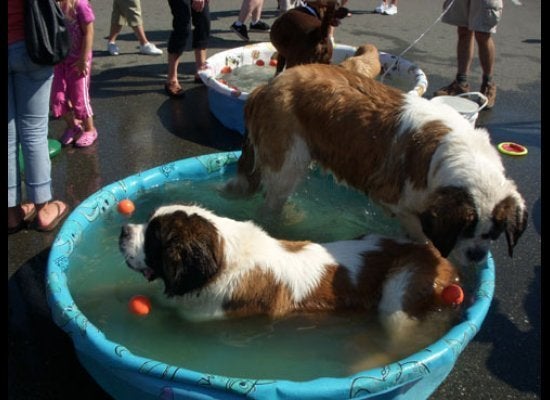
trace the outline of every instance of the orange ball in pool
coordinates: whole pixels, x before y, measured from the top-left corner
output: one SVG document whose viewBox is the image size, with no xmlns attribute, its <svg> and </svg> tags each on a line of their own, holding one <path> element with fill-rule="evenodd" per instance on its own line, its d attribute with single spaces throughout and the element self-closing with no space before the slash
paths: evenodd
<svg viewBox="0 0 550 400">
<path fill-rule="evenodd" d="M 464 299 L 464 294 L 463 290 L 460 285 L 455 284 L 451 284 L 444 288 L 441 294 L 442 299 L 446 304 L 453 305 L 458 305 L 462 303 Z"/>
<path fill-rule="evenodd" d="M 139 315 L 148 315 L 151 310 L 151 303 L 148 297 L 141 295 L 135 295 L 129 300 L 128 307 L 130 311 L 134 314 Z"/>
<path fill-rule="evenodd" d="M 122 199 L 118 204 L 117 208 L 119 212 L 120 213 L 126 215 L 131 215 L 135 210 L 135 206 L 133 202 L 131 200 L 127 199 Z"/>
</svg>

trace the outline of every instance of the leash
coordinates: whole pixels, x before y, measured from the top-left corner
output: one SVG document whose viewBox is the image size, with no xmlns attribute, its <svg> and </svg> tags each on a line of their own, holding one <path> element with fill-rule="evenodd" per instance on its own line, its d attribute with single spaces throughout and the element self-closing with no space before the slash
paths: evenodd
<svg viewBox="0 0 550 400">
<path fill-rule="evenodd" d="M 454 3 L 455 0 L 452 0 L 443 11 L 435 21 L 412 43 L 404 50 L 400 53 L 394 61 L 387 69 L 381 77 L 381 82 L 383 82 L 385 77 L 399 61 L 401 57 L 422 39 L 442 18 L 448 11 Z"/>
</svg>

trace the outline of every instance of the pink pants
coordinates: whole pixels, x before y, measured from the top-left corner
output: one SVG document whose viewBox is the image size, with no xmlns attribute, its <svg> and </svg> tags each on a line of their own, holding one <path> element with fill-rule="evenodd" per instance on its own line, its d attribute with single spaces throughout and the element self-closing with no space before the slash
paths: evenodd
<svg viewBox="0 0 550 400">
<path fill-rule="evenodd" d="M 68 112 L 72 110 L 76 119 L 80 120 L 84 120 L 93 115 L 89 92 L 91 71 L 86 76 L 80 75 L 78 71 L 71 65 L 77 61 L 73 58 L 65 60 L 54 67 L 54 77 L 51 92 L 51 110 L 54 117 L 58 118 L 63 116 Z"/>
</svg>

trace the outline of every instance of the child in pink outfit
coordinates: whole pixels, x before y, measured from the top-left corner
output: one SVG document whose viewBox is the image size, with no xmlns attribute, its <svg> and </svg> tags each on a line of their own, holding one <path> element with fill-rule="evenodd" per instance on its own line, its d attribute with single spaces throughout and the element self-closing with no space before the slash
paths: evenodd
<svg viewBox="0 0 550 400">
<path fill-rule="evenodd" d="M 94 27 L 95 14 L 88 0 L 61 0 L 60 4 L 65 16 L 66 23 L 71 36 L 71 49 L 67 58 L 55 66 L 51 94 L 51 107 L 53 116 L 57 118 L 63 117 L 67 124 L 67 128 L 61 138 L 61 142 L 64 146 L 74 143 L 78 147 L 86 147 L 92 145 L 97 140 L 97 133 L 94 124 L 89 92 L 90 84 Z"/>
</svg>

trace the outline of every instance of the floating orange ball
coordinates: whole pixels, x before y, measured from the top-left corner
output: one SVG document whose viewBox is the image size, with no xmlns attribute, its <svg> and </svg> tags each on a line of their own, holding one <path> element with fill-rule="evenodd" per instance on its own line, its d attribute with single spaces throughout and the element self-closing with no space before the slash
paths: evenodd
<svg viewBox="0 0 550 400">
<path fill-rule="evenodd" d="M 128 307 L 130 312 L 137 315 L 148 315 L 151 310 L 151 303 L 148 297 L 141 295 L 135 295 L 129 300 Z"/>
<path fill-rule="evenodd" d="M 256 65 L 259 66 L 264 66 L 265 64 L 265 62 L 263 60 L 259 59 L 256 61 Z"/>
<path fill-rule="evenodd" d="M 271 66 L 275 66 L 273 67 L 277 66 L 277 59 L 270 59 L 269 64 Z"/>
<path fill-rule="evenodd" d="M 458 305 L 462 303 L 464 299 L 464 294 L 463 290 L 459 285 L 455 284 L 451 284 L 444 288 L 441 294 L 443 300 L 446 304 L 453 305 Z"/>
<path fill-rule="evenodd" d="M 122 199 L 118 204 L 117 208 L 119 213 L 126 215 L 131 215 L 135 210 L 135 206 L 134 204 L 131 200 L 127 199 Z"/>
<path fill-rule="evenodd" d="M 226 65 L 222 67 L 220 71 L 223 74 L 227 74 L 232 72 L 232 68 L 230 66 Z"/>
</svg>

